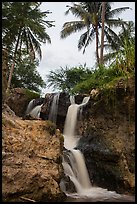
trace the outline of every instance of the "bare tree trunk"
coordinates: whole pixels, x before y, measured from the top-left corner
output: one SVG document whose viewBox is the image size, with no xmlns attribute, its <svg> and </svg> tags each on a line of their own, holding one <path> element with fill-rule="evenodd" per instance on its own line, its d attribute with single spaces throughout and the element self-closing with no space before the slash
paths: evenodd
<svg viewBox="0 0 137 204">
<path fill-rule="evenodd" d="M 106 2 L 102 2 L 102 27 L 101 40 L 101 44 L 100 57 L 100 64 L 103 64 L 103 56 L 104 42 L 104 28 L 105 14 L 105 6 Z"/>
<path fill-rule="evenodd" d="M 20 37 L 20 35 L 21 31 L 18 36 L 18 37 L 16 45 L 14 54 L 13 61 L 10 71 L 7 85 L 6 93 L 8 93 L 10 88 L 12 76 L 15 64 L 16 56 L 17 51 L 19 43 Z"/>
<path fill-rule="evenodd" d="M 6 93 L 5 95 L 6 92 L 7 86 L 7 76 L 8 70 L 7 72 L 8 68 L 8 49 L 4 48 L 2 50 L 2 103 L 4 103 L 6 97 Z"/>
<path fill-rule="evenodd" d="M 99 65 L 99 59 L 98 46 L 98 29 L 97 24 L 95 30 L 96 28 L 96 54 L 97 62 Z"/>
</svg>

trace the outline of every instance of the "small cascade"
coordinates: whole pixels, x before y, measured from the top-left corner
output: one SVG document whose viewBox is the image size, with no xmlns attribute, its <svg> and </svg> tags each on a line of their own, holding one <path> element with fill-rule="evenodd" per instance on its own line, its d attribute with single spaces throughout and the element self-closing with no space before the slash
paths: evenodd
<svg viewBox="0 0 137 204">
<path fill-rule="evenodd" d="M 79 111 L 81 107 L 86 105 L 88 102 L 90 98 L 91 97 L 85 97 L 82 102 L 82 103 L 78 105 L 79 104 L 73 104 L 69 106 L 65 122 L 63 134 L 64 136 L 64 145 L 66 149 L 72 149 L 77 146 L 76 145 L 79 139 L 79 137 L 77 137 L 75 132 L 77 121 L 77 116 Z"/>
<path fill-rule="evenodd" d="M 76 149 L 80 136 L 76 135 L 75 128 L 76 130 L 77 120 L 78 114 L 81 108 L 87 104 L 90 98 L 91 97 L 85 97 L 80 105 L 73 103 L 69 106 L 68 111 L 66 117 L 64 129 L 63 133 L 64 139 L 64 147 L 65 147 L 62 165 L 63 165 L 64 171 L 66 178 L 69 177 L 69 178 L 75 187 L 75 192 L 72 193 L 70 189 L 72 187 L 68 187 L 68 185 L 72 186 L 69 180 L 67 179 L 62 179 L 60 186 L 62 190 L 67 196 L 68 198 L 73 199 L 77 199 L 81 200 L 83 199 L 94 202 L 99 201 L 109 201 L 110 199 L 115 200 L 125 199 L 129 200 L 132 199 L 130 196 L 118 194 L 114 191 L 109 191 L 100 187 L 96 187 L 92 186 L 89 176 L 84 157 L 81 151 L 77 149 Z"/>
<path fill-rule="evenodd" d="M 83 192 L 91 187 L 91 185 L 87 169 L 85 163 L 83 155 L 81 152 L 81 151 L 73 149 L 68 154 L 67 161 L 63 160 L 63 165 L 65 173 L 71 180 L 74 184 L 77 192 L 79 195 L 83 195 Z M 67 162 L 68 161 L 70 162 Z"/>
<path fill-rule="evenodd" d="M 41 108 L 43 104 L 43 99 L 41 98 L 39 99 L 32 99 L 29 103 L 26 110 L 25 115 L 29 115 L 34 118 L 39 119 L 40 117 Z"/>
<path fill-rule="evenodd" d="M 39 119 L 40 117 L 41 108 L 43 104 L 39 105 L 38 105 L 33 108 L 30 112 L 29 115 L 34 118 Z"/>
<path fill-rule="evenodd" d="M 69 106 L 65 122 L 63 134 L 64 136 L 64 145 L 66 149 L 74 149 L 72 148 L 76 147 L 76 145 L 78 141 L 79 137 L 78 139 L 76 136 L 74 138 L 75 133 L 75 129 L 77 121 L 77 117 L 79 105 L 78 104 L 74 104 Z"/>
<path fill-rule="evenodd" d="M 35 99 L 32 99 L 29 103 L 26 110 L 25 115 L 29 114 L 34 107 L 34 103 Z"/>
<path fill-rule="evenodd" d="M 71 104 L 75 104 L 75 96 L 74 95 L 70 95 L 70 100 Z"/>
<path fill-rule="evenodd" d="M 56 125 L 57 113 L 58 109 L 58 105 L 60 93 L 56 93 L 53 98 L 52 105 L 51 106 L 49 115 L 48 120 L 49 120 L 55 123 Z"/>
</svg>

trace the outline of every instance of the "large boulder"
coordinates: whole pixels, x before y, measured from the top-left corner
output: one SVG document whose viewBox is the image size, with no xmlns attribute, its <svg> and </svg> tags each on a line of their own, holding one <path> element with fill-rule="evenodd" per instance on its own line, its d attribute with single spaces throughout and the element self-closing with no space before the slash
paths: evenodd
<svg viewBox="0 0 137 204">
<path fill-rule="evenodd" d="M 65 197 L 64 193 L 60 190 L 60 182 L 63 175 L 62 159 L 63 149 L 63 137 L 60 132 L 60 131 L 56 129 L 54 124 L 48 121 L 36 120 L 22 120 L 13 113 L 7 105 L 3 109 L 3 114 L 2 123 L 3 127 L 2 134 L 2 196 L 3 202 L 35 202 L 62 201 Z"/>
<path fill-rule="evenodd" d="M 29 103 L 32 99 L 37 99 L 39 103 L 36 104 L 35 105 L 35 106 L 40 104 L 41 101 L 39 102 L 40 94 L 29 90 L 24 88 L 13 88 L 15 89 L 11 89 L 6 100 L 6 102 L 10 108 L 14 111 L 17 116 L 22 117 L 25 115 L 25 112 Z"/>
</svg>

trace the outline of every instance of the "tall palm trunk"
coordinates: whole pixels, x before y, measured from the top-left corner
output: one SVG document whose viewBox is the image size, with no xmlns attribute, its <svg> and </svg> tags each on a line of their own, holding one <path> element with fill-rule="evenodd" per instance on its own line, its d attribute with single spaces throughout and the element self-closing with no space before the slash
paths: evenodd
<svg viewBox="0 0 137 204">
<path fill-rule="evenodd" d="M 104 42 L 104 28 L 105 14 L 105 6 L 106 2 L 102 2 L 102 27 L 101 40 L 101 44 L 100 57 L 100 64 L 103 64 L 103 56 Z"/>
<path fill-rule="evenodd" d="M 8 49 L 4 48 L 2 50 L 2 103 L 4 103 L 6 96 L 5 94 L 7 86 L 7 74 L 8 60 Z"/>
<path fill-rule="evenodd" d="M 6 93 L 8 93 L 11 85 L 11 81 L 14 68 L 15 64 L 16 56 L 18 48 L 20 38 L 21 30 L 20 28 L 20 30 L 17 41 L 15 48 L 14 54 L 13 61 L 10 71 L 8 80 L 7 85 Z"/>
<path fill-rule="evenodd" d="M 98 65 L 99 63 L 99 59 L 98 46 L 98 41 L 99 43 L 98 36 L 98 26 L 96 24 L 95 28 L 96 32 L 96 55 Z"/>
</svg>

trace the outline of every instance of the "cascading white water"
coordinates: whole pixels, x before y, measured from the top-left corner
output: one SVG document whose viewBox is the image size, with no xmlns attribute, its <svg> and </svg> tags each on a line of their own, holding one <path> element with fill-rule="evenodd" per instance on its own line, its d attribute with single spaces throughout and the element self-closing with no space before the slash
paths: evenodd
<svg viewBox="0 0 137 204">
<path fill-rule="evenodd" d="M 75 104 L 75 96 L 74 95 L 70 95 L 70 100 L 71 104 Z"/>
<path fill-rule="evenodd" d="M 34 107 L 34 103 L 35 99 L 32 99 L 29 103 L 28 105 L 25 113 L 26 115 L 30 113 L 30 112 Z"/>
<path fill-rule="evenodd" d="M 29 115 L 33 117 L 34 118 L 39 119 L 40 118 L 40 114 L 41 108 L 43 104 L 39 105 L 38 105 L 33 108 L 30 112 Z"/>
<path fill-rule="evenodd" d="M 72 149 L 77 146 L 76 145 L 79 139 L 80 138 L 76 136 L 75 131 L 76 127 L 77 119 L 78 112 L 81 107 L 86 105 L 88 102 L 90 98 L 91 97 L 85 97 L 82 102 L 82 103 L 78 105 L 79 104 L 71 104 L 68 109 L 65 122 L 63 134 L 65 139 L 64 140 L 64 144 L 65 148 L 70 150 L 71 149 Z M 73 101 L 74 103 L 74 100 Z"/>
<path fill-rule="evenodd" d="M 40 114 L 41 108 L 43 104 L 35 106 L 34 104 L 35 100 L 36 99 L 32 99 L 29 103 L 26 110 L 25 115 L 29 115 L 34 118 L 39 119 L 40 118 Z"/>
<path fill-rule="evenodd" d="M 86 166 L 84 157 L 80 150 L 74 148 L 77 146 L 78 140 L 81 139 L 77 136 L 75 131 L 77 122 L 78 111 L 84 106 L 88 103 L 90 97 L 85 97 L 80 105 L 72 103 L 69 107 L 68 110 L 66 117 L 64 129 L 63 133 L 64 139 L 64 146 L 68 151 L 67 150 L 67 155 L 64 155 L 62 165 L 63 163 L 64 172 L 70 179 L 73 183 L 76 189 L 76 193 L 69 193 L 66 187 L 66 181 L 61 181 L 60 186 L 62 190 L 68 197 L 80 199 L 88 199 L 92 201 L 93 202 L 100 201 L 104 201 L 122 199 L 123 199 L 131 201 L 135 199 L 131 197 L 130 196 L 118 194 L 114 191 L 109 191 L 100 187 L 93 187 L 90 181 L 88 173 Z"/>
<path fill-rule="evenodd" d="M 87 169 L 85 163 L 83 155 L 79 150 L 74 149 L 76 146 L 80 137 L 76 136 L 75 129 L 76 128 L 78 111 L 79 111 L 80 107 L 85 106 L 88 102 L 90 98 L 91 97 L 85 97 L 80 105 L 76 104 L 73 103 L 73 104 L 69 106 L 65 122 L 63 134 L 64 136 L 64 147 L 69 150 L 70 150 L 72 155 L 73 155 L 73 158 L 75 165 L 72 163 L 72 159 L 70 159 L 71 166 L 64 161 L 63 165 L 65 170 L 67 173 L 67 174 L 73 182 L 76 188 L 78 193 L 81 194 L 83 193 L 83 189 L 87 189 L 91 187 L 90 179 L 89 178 Z M 71 168 L 72 165 L 72 170 Z M 73 175 L 72 173 L 73 171 Z M 84 174 L 84 178 L 83 176 Z M 74 100 L 73 101 L 74 103 Z"/>
<path fill-rule="evenodd" d="M 60 93 L 56 93 L 53 98 L 52 105 L 51 106 L 49 115 L 48 120 L 49 120 L 55 123 L 56 125 L 57 113 L 58 109 L 58 105 Z"/>
<path fill-rule="evenodd" d="M 65 122 L 63 134 L 64 136 L 64 145 L 66 149 L 72 149 L 76 146 L 78 139 L 76 136 L 74 138 L 75 133 L 75 129 L 77 120 L 77 116 L 78 110 L 79 105 L 75 104 L 69 106 Z"/>
</svg>

